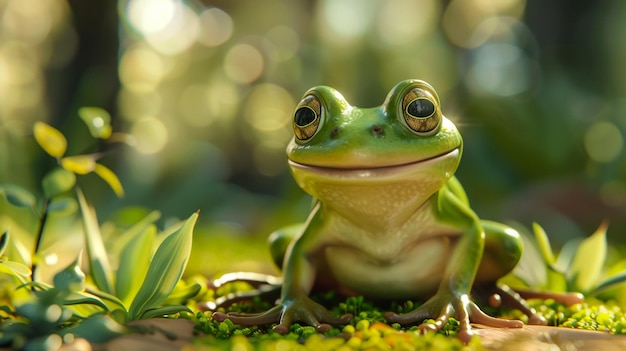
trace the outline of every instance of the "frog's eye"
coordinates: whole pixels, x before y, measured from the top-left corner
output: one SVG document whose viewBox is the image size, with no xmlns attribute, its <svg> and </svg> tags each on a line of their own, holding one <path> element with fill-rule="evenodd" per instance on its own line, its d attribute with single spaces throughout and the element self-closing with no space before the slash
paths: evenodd
<svg viewBox="0 0 626 351">
<path fill-rule="evenodd" d="M 420 135 L 431 135 L 436 133 L 442 121 L 442 116 L 437 104 L 431 96 L 423 90 L 418 89 L 411 90 L 404 96 L 402 110 L 404 119 L 411 130 Z"/>
<path fill-rule="evenodd" d="M 316 132 L 319 126 L 321 117 L 321 104 L 318 98 L 313 95 L 307 95 L 298 105 L 294 114 L 293 121 L 293 127 L 296 138 L 303 141 L 310 139 Z"/>
</svg>

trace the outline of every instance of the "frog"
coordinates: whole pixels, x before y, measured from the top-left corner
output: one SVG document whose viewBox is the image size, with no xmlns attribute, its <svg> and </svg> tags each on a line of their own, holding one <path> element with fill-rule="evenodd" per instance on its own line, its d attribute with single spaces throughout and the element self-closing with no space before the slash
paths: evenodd
<svg viewBox="0 0 626 351">
<path fill-rule="evenodd" d="M 306 222 L 273 233 L 269 238 L 272 257 L 283 273 L 281 278 L 250 273 L 232 273 L 214 281 L 214 288 L 236 280 L 247 281 L 262 289 L 224 298 L 219 304 L 270 291 L 279 293 L 278 303 L 267 311 L 255 314 L 213 312 L 213 318 L 219 321 L 227 319 L 238 325 L 275 324 L 274 330 L 285 335 L 293 322 L 309 324 L 322 333 L 334 326 L 348 323 L 352 315 L 334 316 L 325 307 L 311 299 L 310 294 L 316 286 L 329 287 L 347 295 L 360 295 L 374 299 L 404 299 L 426 301 L 413 311 L 402 313 L 387 312 L 384 316 L 389 323 L 415 326 L 428 319 L 435 321 L 418 325 L 421 332 L 439 331 L 453 317 L 459 322 L 459 338 L 467 342 L 475 333 L 472 323 L 501 328 L 521 328 L 523 321 L 497 318 L 487 315 L 472 298 L 472 291 L 479 290 L 495 305 L 505 304 L 521 310 L 532 324 L 545 324 L 545 320 L 517 292 L 497 282 L 513 270 L 522 255 L 523 245 L 518 231 L 505 224 L 480 218 L 471 207 L 465 190 L 455 175 L 463 153 L 463 139 L 455 124 L 443 115 L 438 94 L 429 83 L 418 79 L 407 79 L 392 87 L 381 106 L 365 108 L 353 107 L 340 92 L 328 86 L 317 86 L 307 91 L 296 107 L 292 117 L 293 136 L 286 149 L 289 168 L 297 185 L 314 199 Z"/>
</svg>

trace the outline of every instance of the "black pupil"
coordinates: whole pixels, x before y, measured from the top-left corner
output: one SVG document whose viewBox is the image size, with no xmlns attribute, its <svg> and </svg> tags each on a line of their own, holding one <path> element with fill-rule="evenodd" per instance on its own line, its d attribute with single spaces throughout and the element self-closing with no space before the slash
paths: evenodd
<svg viewBox="0 0 626 351">
<path fill-rule="evenodd" d="M 296 110 L 295 114 L 294 119 L 295 124 L 301 127 L 305 126 L 311 123 L 315 120 L 316 116 L 316 114 L 311 108 L 305 107 L 300 107 L 300 108 Z"/>
<path fill-rule="evenodd" d="M 431 116 L 435 111 L 435 107 L 431 101 L 425 99 L 418 99 L 413 101 L 408 105 L 407 112 L 412 116 L 420 118 L 427 117 Z"/>
</svg>

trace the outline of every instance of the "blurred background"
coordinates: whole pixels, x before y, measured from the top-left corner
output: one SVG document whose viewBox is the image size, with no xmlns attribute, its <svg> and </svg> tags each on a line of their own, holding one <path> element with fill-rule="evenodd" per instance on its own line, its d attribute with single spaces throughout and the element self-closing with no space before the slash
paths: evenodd
<svg viewBox="0 0 626 351">
<path fill-rule="evenodd" d="M 430 82 L 439 92 L 445 115 L 457 123 L 465 140 L 464 158 L 457 173 L 480 217 L 523 223 L 540 222 L 556 243 L 590 234 L 604 219 L 610 220 L 609 240 L 615 244 L 626 241 L 626 172 L 624 136 L 626 125 L 626 2 L 605 0 L 584 2 L 524 0 L 408 0 L 244 1 L 122 0 L 116 1 L 0 0 L 0 183 L 15 183 L 40 194 L 40 177 L 56 164 L 36 146 L 31 134 L 34 121 L 45 121 L 61 130 L 69 140 L 69 154 L 111 150 L 101 161 L 118 174 L 127 194 L 120 200 L 100 178 L 88 174 L 78 180 L 102 221 L 117 217 L 121 208 L 159 209 L 165 217 L 185 217 L 199 208 L 202 212 L 195 263 L 200 267 L 207 250 L 219 251 L 220 258 L 232 255 L 219 238 L 247 238 L 260 245 L 270 231 L 305 218 L 310 200 L 294 184 L 286 166 L 285 146 L 291 137 L 291 116 L 295 105 L 308 88 L 320 84 L 336 87 L 353 105 L 367 107 L 380 105 L 391 88 L 402 79 L 417 78 Z M 114 131 L 129 133 L 131 144 L 100 145 L 92 139 L 76 112 L 82 106 L 100 106 L 112 114 Z M 267 257 L 264 249 L 250 248 L 250 258 Z"/>
</svg>

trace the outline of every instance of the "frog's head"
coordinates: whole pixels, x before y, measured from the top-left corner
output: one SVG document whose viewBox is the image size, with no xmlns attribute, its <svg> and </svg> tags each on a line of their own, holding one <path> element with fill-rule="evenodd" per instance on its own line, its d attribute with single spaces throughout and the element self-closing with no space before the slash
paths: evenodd
<svg viewBox="0 0 626 351">
<path fill-rule="evenodd" d="M 294 136 L 287 148 L 290 167 L 298 184 L 308 193 L 334 207 L 345 207 L 347 202 L 367 206 L 364 202 L 374 201 L 366 194 L 380 198 L 384 197 L 383 193 L 406 194 L 406 203 L 423 201 L 442 187 L 456 170 L 462 153 L 462 139 L 454 124 L 442 114 L 438 95 L 431 85 L 421 80 L 405 80 L 396 85 L 390 92 L 381 107 L 361 108 L 351 106 L 341 94 L 333 88 L 322 86 L 309 89 L 297 106 L 293 118 Z M 359 189 L 346 195 L 347 188 Z M 344 195 L 353 198 L 345 201 L 341 199 Z M 395 202 L 404 200 L 395 198 Z"/>
</svg>

